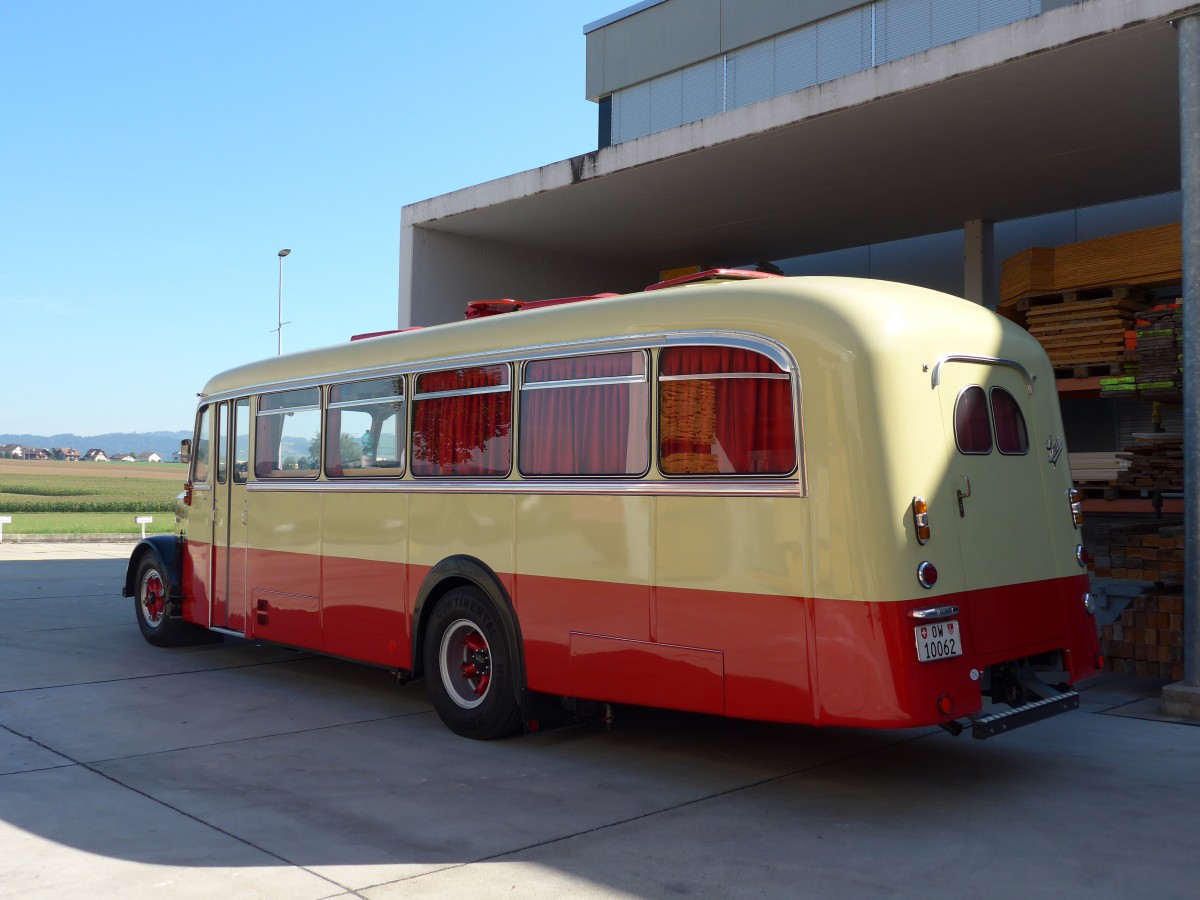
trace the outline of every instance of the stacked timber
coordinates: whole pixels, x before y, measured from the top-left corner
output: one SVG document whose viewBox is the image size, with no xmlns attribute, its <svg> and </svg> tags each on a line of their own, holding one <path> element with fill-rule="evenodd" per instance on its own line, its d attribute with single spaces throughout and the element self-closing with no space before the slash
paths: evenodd
<svg viewBox="0 0 1200 900">
<path fill-rule="evenodd" d="M 1032 247 L 1007 259 L 1002 264 L 1000 311 L 1015 311 L 1019 297 L 1121 284 L 1151 288 L 1178 284 L 1182 279 L 1181 225 L 1176 223 L 1057 247 Z"/>
<path fill-rule="evenodd" d="M 1093 535 L 1096 551 L 1093 557 L 1093 591 L 1101 604 L 1101 617 L 1109 619 L 1100 629 L 1101 649 L 1107 670 L 1124 674 L 1180 680 L 1183 676 L 1183 622 L 1184 526 L 1176 520 L 1159 522 L 1119 524 L 1098 527 Z M 1119 602 L 1125 604 L 1104 617 L 1104 606 Z"/>
<path fill-rule="evenodd" d="M 1179 434 L 1159 433 L 1134 433 L 1134 444 L 1124 448 L 1117 456 L 1128 461 L 1128 467 L 1118 475 L 1117 483 L 1120 488 L 1163 493 L 1182 492 L 1184 475 L 1183 466 L 1183 436 Z"/>
<path fill-rule="evenodd" d="M 1118 479 L 1122 472 L 1129 467 L 1129 460 L 1120 457 L 1117 452 L 1070 452 L 1068 455 L 1073 481 L 1076 487 L 1088 494 L 1115 497 L 1118 486 Z"/>
<path fill-rule="evenodd" d="M 1180 400 L 1182 393 L 1182 305 L 1178 303 L 1158 306 L 1139 315 L 1137 323 L 1136 342 L 1137 373 L 1136 386 L 1139 396 L 1151 400 Z"/>
<path fill-rule="evenodd" d="M 1076 290 L 1020 298 L 1017 306 L 1024 314 L 1027 328 L 1045 349 L 1053 367 L 1064 377 L 1085 377 L 1089 375 L 1119 376 L 1132 361 L 1127 351 L 1127 333 L 1135 329 L 1138 317 L 1151 306 L 1153 295 L 1141 289 L 1120 285 L 1097 290 Z"/>
</svg>

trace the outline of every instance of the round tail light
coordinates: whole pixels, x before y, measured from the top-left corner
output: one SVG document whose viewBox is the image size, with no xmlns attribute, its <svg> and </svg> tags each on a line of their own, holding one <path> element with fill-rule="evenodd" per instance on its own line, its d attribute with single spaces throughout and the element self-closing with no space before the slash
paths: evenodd
<svg viewBox="0 0 1200 900">
<path fill-rule="evenodd" d="M 921 586 L 926 589 L 930 589 L 936 584 L 938 577 L 938 573 L 936 567 L 928 561 L 924 561 L 918 566 L 917 573 L 918 580 Z"/>
</svg>

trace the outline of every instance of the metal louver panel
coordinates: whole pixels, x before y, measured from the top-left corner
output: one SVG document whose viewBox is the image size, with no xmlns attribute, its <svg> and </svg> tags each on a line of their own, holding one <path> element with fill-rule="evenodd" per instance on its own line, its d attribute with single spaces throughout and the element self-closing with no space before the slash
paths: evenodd
<svg viewBox="0 0 1200 900">
<path fill-rule="evenodd" d="M 1041 0 L 979 0 L 979 31 L 1003 26 L 1018 20 L 1040 14 L 1041 10 Z"/>
<path fill-rule="evenodd" d="M 931 47 L 932 12 L 931 7 L 933 0 L 882 0 L 876 4 L 875 29 L 875 64 L 882 64 L 927 50 Z M 973 0 L 960 0 L 960 6 L 974 6 Z"/>
<path fill-rule="evenodd" d="M 816 29 L 812 27 L 805 27 L 775 38 L 775 89 L 777 95 L 787 93 L 809 87 L 817 83 L 817 38 Z"/>
<path fill-rule="evenodd" d="M 681 123 L 690 122 L 719 113 L 724 110 L 724 57 L 719 57 L 685 68 L 681 73 L 682 90 L 681 105 Z"/>
<path fill-rule="evenodd" d="M 825 82 L 870 67 L 872 58 L 871 50 L 872 38 L 871 26 L 872 8 L 866 7 L 847 12 L 818 22 L 816 26 L 817 42 L 817 82 Z"/>
<path fill-rule="evenodd" d="M 767 40 L 727 54 L 726 77 L 726 107 L 732 109 L 776 96 L 774 79 L 775 61 L 774 40 Z"/>
<path fill-rule="evenodd" d="M 650 88 L 648 82 L 622 90 L 613 95 L 612 122 L 612 142 L 617 143 L 629 140 L 649 134 L 650 114 Z"/>
<path fill-rule="evenodd" d="M 941 46 L 980 33 L 980 0 L 973 2 L 963 2 L 963 0 L 932 0 L 931 46 Z"/>
<path fill-rule="evenodd" d="M 651 134 L 678 126 L 682 121 L 682 79 L 680 71 L 650 81 L 649 120 L 649 128 Z"/>
</svg>

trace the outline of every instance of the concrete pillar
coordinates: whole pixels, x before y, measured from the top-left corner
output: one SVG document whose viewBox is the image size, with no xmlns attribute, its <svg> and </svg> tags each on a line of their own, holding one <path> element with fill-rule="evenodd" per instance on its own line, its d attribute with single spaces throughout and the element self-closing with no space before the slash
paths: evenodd
<svg viewBox="0 0 1200 900">
<path fill-rule="evenodd" d="M 991 221 L 977 219 L 967 221 L 964 225 L 964 297 L 972 302 L 994 309 L 996 304 L 992 282 L 994 270 L 994 227 Z"/>
<path fill-rule="evenodd" d="M 1200 16 L 1193 15 L 1174 22 L 1178 31 L 1180 104 L 1183 279 L 1184 492 L 1185 536 L 1184 681 L 1163 688 L 1163 709 L 1170 715 L 1200 720 Z"/>
</svg>

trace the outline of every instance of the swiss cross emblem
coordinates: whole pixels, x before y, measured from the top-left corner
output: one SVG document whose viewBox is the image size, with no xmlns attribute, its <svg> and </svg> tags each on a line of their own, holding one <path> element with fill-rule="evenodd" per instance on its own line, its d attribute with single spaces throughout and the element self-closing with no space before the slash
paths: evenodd
<svg viewBox="0 0 1200 900">
<path fill-rule="evenodd" d="M 928 635 L 928 631 L 927 627 L 923 626 L 921 628 L 921 636 L 922 640 L 927 639 Z"/>
</svg>

